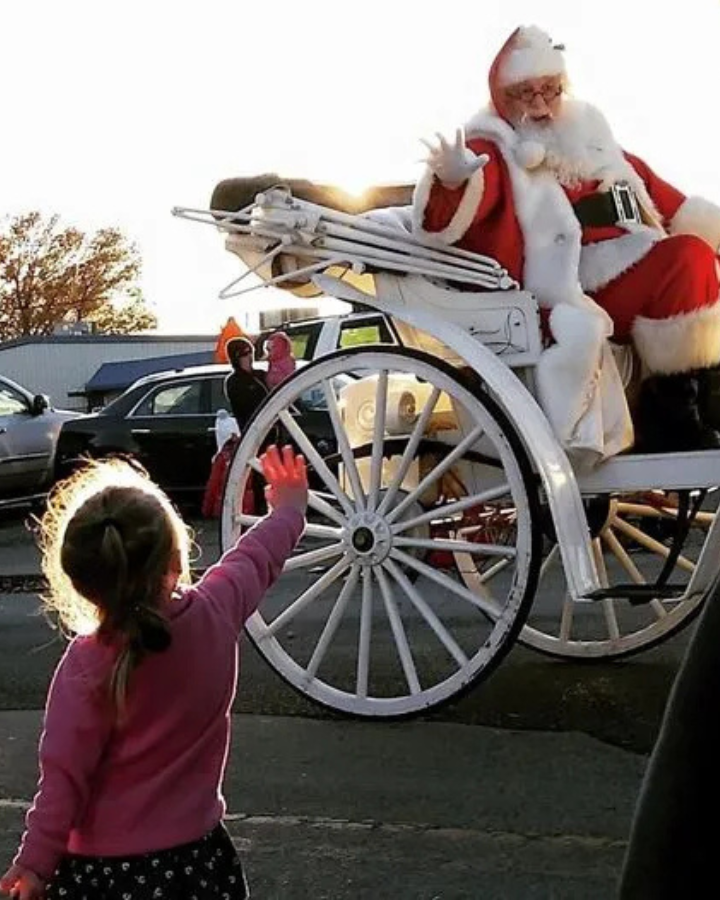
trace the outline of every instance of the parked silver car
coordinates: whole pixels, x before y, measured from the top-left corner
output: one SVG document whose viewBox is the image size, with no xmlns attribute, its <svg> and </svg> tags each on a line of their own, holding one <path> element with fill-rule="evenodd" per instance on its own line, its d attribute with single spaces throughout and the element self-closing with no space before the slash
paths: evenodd
<svg viewBox="0 0 720 900">
<path fill-rule="evenodd" d="M 79 417 L 79 413 L 53 409 L 45 395 L 33 394 L 7 377 L 0 375 L 0 508 L 25 503 L 44 494 L 52 483 L 57 440 L 63 421 Z"/>
</svg>

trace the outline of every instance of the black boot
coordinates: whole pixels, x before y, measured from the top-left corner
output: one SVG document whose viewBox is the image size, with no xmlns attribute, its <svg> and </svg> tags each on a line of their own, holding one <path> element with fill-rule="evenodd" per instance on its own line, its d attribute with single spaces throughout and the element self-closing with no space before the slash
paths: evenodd
<svg viewBox="0 0 720 900">
<path fill-rule="evenodd" d="M 668 375 L 655 375 L 645 380 L 641 385 L 636 424 L 638 439 L 635 448 L 636 452 L 680 452 L 704 449 L 720 449 L 720 433 L 702 419 L 699 407 L 699 381 L 696 373 L 680 373 Z"/>
<path fill-rule="evenodd" d="M 698 403 L 700 417 L 703 422 L 715 429 L 720 429 L 720 366 L 715 366 L 696 371 L 699 386 Z"/>
</svg>

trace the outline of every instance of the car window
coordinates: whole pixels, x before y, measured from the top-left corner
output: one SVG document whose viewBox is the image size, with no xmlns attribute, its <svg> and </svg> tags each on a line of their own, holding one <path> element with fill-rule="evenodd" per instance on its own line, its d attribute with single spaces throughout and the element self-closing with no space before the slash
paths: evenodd
<svg viewBox="0 0 720 900">
<path fill-rule="evenodd" d="M 294 331 L 289 335 L 291 340 L 294 359 L 310 359 L 311 357 L 309 350 L 310 337 L 313 332 L 309 329 L 300 331 L 298 330 Z"/>
<path fill-rule="evenodd" d="M 229 401 L 225 395 L 224 384 L 227 374 L 220 377 L 215 377 L 211 379 L 211 398 L 210 400 L 212 413 L 216 413 L 219 409 L 223 408 L 229 411 L 230 407 Z"/>
<path fill-rule="evenodd" d="M 339 343 L 341 348 L 374 343 L 393 343 L 392 338 L 387 324 L 382 320 L 353 322 L 345 323 L 341 326 L 341 330 Z"/>
<path fill-rule="evenodd" d="M 306 409 L 317 410 L 327 409 L 327 405 L 324 392 L 321 387 L 314 387 L 300 394 L 298 400 Z"/>
<path fill-rule="evenodd" d="M 24 397 L 6 385 L 0 385 L 0 416 L 4 416 L 26 414 L 29 412 L 27 404 Z"/>
<path fill-rule="evenodd" d="M 299 404 L 306 410 L 320 411 L 328 409 L 324 391 L 322 387 L 314 386 L 301 394 L 298 399 Z M 338 375 L 331 379 L 331 382 L 336 396 L 348 384 L 355 380 L 355 379 L 348 375 Z"/>
<path fill-rule="evenodd" d="M 197 415 L 206 412 L 202 403 L 202 390 L 203 384 L 201 380 L 189 382 L 180 382 L 156 389 L 140 402 L 133 412 L 133 416 L 184 415 Z"/>
<path fill-rule="evenodd" d="M 293 355 L 296 360 L 304 360 L 309 361 L 313 359 L 314 354 L 321 328 L 318 323 L 308 323 L 307 325 L 287 326 L 283 329 L 288 336 L 291 342 Z M 266 351 L 265 344 L 271 331 L 261 337 L 263 338 L 259 341 L 260 357 L 262 357 Z"/>
</svg>

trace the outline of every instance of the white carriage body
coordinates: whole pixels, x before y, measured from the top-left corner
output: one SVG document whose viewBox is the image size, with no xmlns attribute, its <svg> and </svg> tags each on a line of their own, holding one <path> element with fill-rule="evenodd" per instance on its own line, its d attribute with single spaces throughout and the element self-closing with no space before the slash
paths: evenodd
<svg viewBox="0 0 720 900">
<path fill-rule="evenodd" d="M 287 188 L 280 187 L 257 195 L 253 203 L 240 211 L 176 209 L 175 214 L 211 225 L 226 233 L 226 247 L 242 258 L 248 270 L 220 293 L 225 299 L 258 288 L 240 286 L 247 275 L 254 272 L 265 285 L 284 287 L 301 296 L 326 295 L 375 308 L 393 318 L 403 343 L 476 373 L 516 430 L 539 477 L 551 513 L 571 598 L 580 600 L 602 589 L 581 496 L 655 488 L 707 488 L 717 484 L 720 467 L 720 451 L 681 455 L 686 464 L 678 466 L 679 454 L 623 455 L 604 461 L 592 470 L 580 469 L 560 443 L 537 400 L 536 371 L 543 351 L 538 306 L 533 295 L 519 287 L 496 261 L 453 248 L 431 246 L 410 234 L 404 210 L 383 210 L 377 219 L 366 215 L 349 215 L 293 197 Z M 720 516 L 716 519 L 688 588 L 687 596 L 703 595 L 717 575 L 713 549 L 720 543 Z M 423 401 L 419 384 L 390 384 L 387 416 L 391 430 L 413 403 L 418 409 Z M 361 381 L 345 395 L 346 425 L 352 437 L 364 417 L 369 430 L 374 410 L 361 411 L 367 396 Z M 453 444 L 452 410 L 447 411 L 443 439 Z M 419 479 L 417 468 L 407 476 Z"/>
</svg>

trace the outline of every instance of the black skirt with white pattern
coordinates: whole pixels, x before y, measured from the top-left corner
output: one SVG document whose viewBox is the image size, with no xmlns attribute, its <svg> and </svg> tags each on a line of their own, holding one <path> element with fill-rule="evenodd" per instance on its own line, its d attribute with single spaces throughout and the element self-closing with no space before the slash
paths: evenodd
<svg viewBox="0 0 720 900">
<path fill-rule="evenodd" d="M 46 890 L 46 900 L 153 900 L 206 900 L 213 897 L 222 900 L 243 900 L 249 896 L 242 865 L 231 839 L 221 823 L 199 840 L 172 848 L 146 854 L 123 857 L 66 855 L 61 861 Z"/>
</svg>

